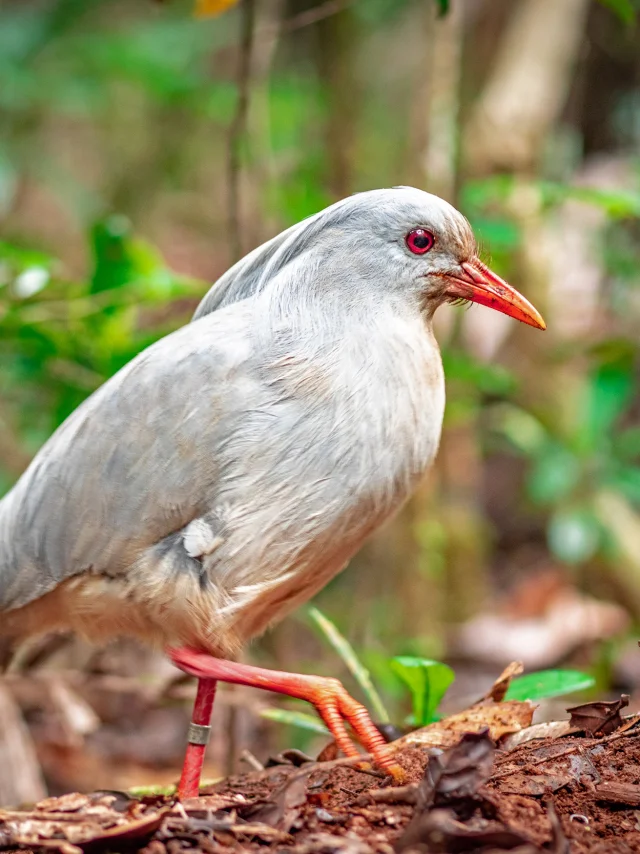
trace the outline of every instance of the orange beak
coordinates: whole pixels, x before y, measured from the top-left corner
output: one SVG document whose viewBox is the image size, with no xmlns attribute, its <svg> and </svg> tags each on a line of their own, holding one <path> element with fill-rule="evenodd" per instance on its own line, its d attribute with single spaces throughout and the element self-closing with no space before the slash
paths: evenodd
<svg viewBox="0 0 640 854">
<path fill-rule="evenodd" d="M 447 274 L 445 278 L 447 282 L 446 295 L 454 299 L 463 299 L 484 305 L 501 312 L 531 326 L 544 330 L 547 326 L 541 315 L 529 301 L 487 267 L 479 259 L 475 258 L 469 262 L 463 262 L 460 266 L 460 271 L 455 274 Z"/>
</svg>

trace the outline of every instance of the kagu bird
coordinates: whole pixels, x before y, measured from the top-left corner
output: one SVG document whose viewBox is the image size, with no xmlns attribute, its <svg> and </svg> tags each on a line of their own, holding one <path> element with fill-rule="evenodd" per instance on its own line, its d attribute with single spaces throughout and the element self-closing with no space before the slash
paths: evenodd
<svg viewBox="0 0 640 854">
<path fill-rule="evenodd" d="M 147 348 L 85 401 L 49 439 L 12 491 L 0 503 L 0 666 L 7 665 L 20 642 L 45 632 L 72 629 L 93 642 L 126 634 L 163 647 L 178 666 L 200 678 L 179 793 L 196 795 L 217 679 L 283 692 L 313 702 L 345 754 L 356 754 L 343 721 L 347 720 L 380 767 L 394 771 L 392 756 L 363 708 L 351 698 L 337 680 L 269 671 L 229 661 L 241 645 L 316 593 L 346 564 L 366 538 L 409 497 L 435 457 L 440 437 L 445 395 L 441 360 L 431 327 L 434 310 L 444 302 L 467 300 L 490 306 L 542 330 L 545 322 L 531 304 L 479 261 L 474 237 L 466 219 L 445 201 L 419 190 L 405 187 L 361 193 L 335 204 L 275 237 L 232 267 L 206 294 L 191 323 Z"/>
</svg>

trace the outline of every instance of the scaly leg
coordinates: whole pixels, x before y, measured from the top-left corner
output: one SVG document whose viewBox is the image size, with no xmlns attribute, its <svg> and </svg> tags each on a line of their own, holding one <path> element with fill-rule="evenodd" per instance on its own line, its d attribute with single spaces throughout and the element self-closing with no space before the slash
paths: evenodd
<svg viewBox="0 0 640 854">
<path fill-rule="evenodd" d="M 182 799 L 197 797 L 199 793 L 199 787 L 205 752 L 209 738 L 210 724 L 215 696 L 217 683 L 215 679 L 199 678 L 196 698 L 194 705 L 192 721 L 189 728 L 188 742 L 180 780 L 178 787 L 178 797 Z"/>
<path fill-rule="evenodd" d="M 305 700 L 313 704 L 333 736 L 338 746 L 346 756 L 355 757 L 359 755 L 347 732 L 344 721 L 350 724 L 363 746 L 370 754 L 377 765 L 398 779 L 402 776 L 402 770 L 394 761 L 392 753 L 381 735 L 373 724 L 365 707 L 353 699 L 337 679 L 317 676 L 285 673 L 237 663 L 213 657 L 205 653 L 187 648 L 166 650 L 176 667 L 199 678 L 199 693 L 203 682 L 216 680 L 260 688 Z M 182 780 L 179 791 L 181 797 L 192 796 L 195 781 L 188 789 L 189 795 L 183 793 Z"/>
</svg>

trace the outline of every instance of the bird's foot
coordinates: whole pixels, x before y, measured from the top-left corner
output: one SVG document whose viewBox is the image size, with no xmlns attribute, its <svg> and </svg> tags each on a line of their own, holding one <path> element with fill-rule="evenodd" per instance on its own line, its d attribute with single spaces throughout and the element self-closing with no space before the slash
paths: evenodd
<svg viewBox="0 0 640 854">
<path fill-rule="evenodd" d="M 404 780 L 404 771 L 395 761 L 392 753 L 384 739 L 373 723 L 367 710 L 364 706 L 352 698 L 338 679 L 315 676 L 306 676 L 310 683 L 308 695 L 302 698 L 313 704 L 329 730 L 339 748 L 346 756 L 355 758 L 360 756 L 345 727 L 345 721 L 349 724 L 364 748 L 371 756 L 376 765 L 400 782 Z"/>
<path fill-rule="evenodd" d="M 174 664 L 181 669 L 201 679 L 216 680 L 245 685 L 284 694 L 308 701 L 313 704 L 334 738 L 339 748 L 346 756 L 356 758 L 360 756 L 347 731 L 345 721 L 350 724 L 359 741 L 377 766 L 391 775 L 398 781 L 403 780 L 404 772 L 395 761 L 391 750 L 373 723 L 365 707 L 351 697 L 338 679 L 274 671 L 219 659 L 187 647 L 167 651 Z"/>
</svg>

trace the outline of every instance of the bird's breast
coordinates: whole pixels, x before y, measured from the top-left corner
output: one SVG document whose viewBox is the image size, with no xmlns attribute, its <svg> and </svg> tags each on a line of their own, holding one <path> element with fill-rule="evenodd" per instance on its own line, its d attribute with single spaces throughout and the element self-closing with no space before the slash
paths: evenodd
<svg viewBox="0 0 640 854">
<path fill-rule="evenodd" d="M 435 456 L 439 442 L 444 406 L 444 383 L 439 350 L 429 330 L 421 326 L 388 330 L 386 335 L 353 341 L 341 350 L 307 356 L 302 348 L 281 354 L 265 365 L 263 379 L 273 394 L 267 406 L 252 412 L 244 429 L 252 435 L 253 458 L 244 455 L 244 467 L 229 466 L 230 490 L 244 500 L 226 505 L 226 543 L 216 551 L 217 581 L 223 583 L 229 598 L 227 612 L 241 638 L 250 637 L 319 590 L 347 563 L 366 538 L 410 496 Z"/>
</svg>

